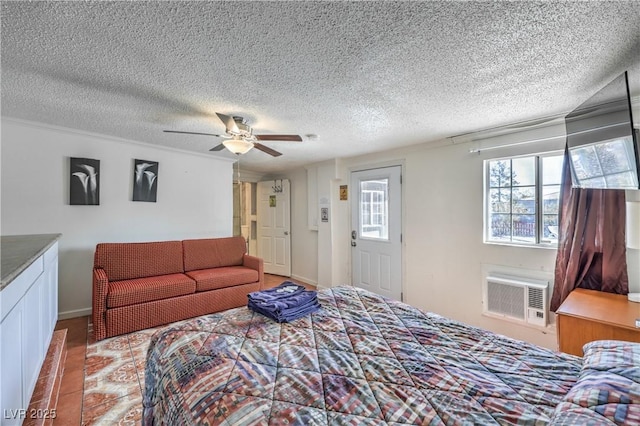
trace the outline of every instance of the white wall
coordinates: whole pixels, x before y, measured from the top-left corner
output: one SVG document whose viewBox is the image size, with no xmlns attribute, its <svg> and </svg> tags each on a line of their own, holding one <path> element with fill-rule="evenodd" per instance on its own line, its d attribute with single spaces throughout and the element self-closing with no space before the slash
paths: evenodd
<svg viewBox="0 0 640 426">
<path fill-rule="evenodd" d="M 308 224 L 308 211 L 306 177 L 306 171 L 303 167 L 293 171 L 288 174 L 290 180 L 291 196 L 291 241 L 292 263 L 292 278 L 301 280 L 307 283 L 317 285 L 318 269 L 318 260 L 317 256 L 318 250 L 318 233 L 309 229 Z"/>
<path fill-rule="evenodd" d="M 318 201 L 316 206 L 318 221 L 318 252 L 317 256 L 318 268 L 318 285 L 321 287 L 330 287 L 334 284 L 333 282 L 336 265 L 334 261 L 335 250 L 333 250 L 336 233 L 335 225 L 341 219 L 336 214 L 334 207 L 335 203 L 333 199 L 334 194 L 332 184 L 336 177 L 336 170 L 335 161 L 323 162 L 317 166 L 317 195 Z M 320 218 L 320 211 L 323 207 L 329 209 L 329 216 L 327 222 L 323 222 Z"/>
<path fill-rule="evenodd" d="M 550 138 L 564 134 L 564 126 L 556 123 L 548 127 L 535 129 L 515 135 L 493 137 L 480 141 L 463 140 L 455 144 L 448 140 L 336 161 L 338 178 L 324 184 L 332 191 L 330 195 L 333 226 L 329 230 L 319 229 L 318 242 L 319 270 L 324 272 L 324 279 L 319 271 L 319 284 L 328 281 L 330 285 L 350 283 L 350 272 L 336 263 L 336 259 L 350 259 L 349 233 L 350 225 L 350 211 L 348 203 L 338 200 L 337 189 L 340 184 L 348 184 L 350 171 L 368 166 L 404 164 L 403 246 L 403 291 L 407 302 L 415 306 L 503 334 L 538 344 L 553 349 L 557 348 L 554 324 L 543 330 L 518 325 L 482 315 L 482 278 L 484 265 L 495 265 L 519 269 L 534 276 L 552 276 L 556 254 L 556 249 L 517 247 L 483 243 L 483 163 L 485 159 L 562 150 L 565 142 L 563 137 Z M 489 150 L 488 147 L 539 139 L 539 142 Z M 640 260 L 632 253 L 630 257 L 630 271 L 638 272 Z M 304 175 L 291 175 L 292 185 L 303 185 Z M 304 250 L 313 250 L 314 241 L 309 241 Z M 326 277 L 327 271 L 332 271 L 333 280 Z M 472 149 L 481 149 L 480 154 L 468 152 Z M 293 211 L 303 208 L 294 204 Z M 332 243 L 321 245 L 320 241 L 328 241 Z"/>
<path fill-rule="evenodd" d="M 174 150 L 164 149 L 94 134 L 3 118 L 1 133 L 2 164 L 1 197 L 1 231 L 3 235 L 52 233 L 61 233 L 59 263 L 59 311 L 62 317 L 89 315 L 91 309 L 93 256 L 96 244 L 100 242 L 155 241 L 161 240 L 229 236 L 232 232 L 232 161 Z M 86 157 L 100 160 L 100 206 L 69 206 L 69 157 Z M 157 203 L 132 202 L 133 159 L 159 161 Z"/>
</svg>

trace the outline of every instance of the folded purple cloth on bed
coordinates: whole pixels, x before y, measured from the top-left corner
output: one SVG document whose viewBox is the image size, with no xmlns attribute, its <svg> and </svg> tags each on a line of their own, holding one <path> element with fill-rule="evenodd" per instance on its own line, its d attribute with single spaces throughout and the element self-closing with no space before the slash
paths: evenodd
<svg viewBox="0 0 640 426">
<path fill-rule="evenodd" d="M 317 296 L 315 292 L 308 291 L 294 296 L 290 299 L 284 299 L 274 302 L 264 303 L 266 302 L 257 302 L 251 299 L 249 299 L 248 305 L 258 307 L 263 310 L 278 314 L 284 312 L 295 312 L 295 311 L 310 305 L 317 304 Z"/>
<path fill-rule="evenodd" d="M 303 306 L 301 306 L 276 312 L 261 307 L 250 302 L 249 301 L 248 308 L 267 317 L 272 319 L 277 322 L 290 322 L 310 314 L 320 309 L 321 305 L 316 300 L 312 300 Z"/>
<path fill-rule="evenodd" d="M 312 300 L 314 301 L 304 306 L 298 307 L 294 309 L 289 309 L 281 312 L 277 318 L 277 322 L 290 322 L 315 312 L 321 308 L 320 304 L 316 300 Z"/>
<path fill-rule="evenodd" d="M 309 301 L 317 298 L 316 291 L 302 291 L 304 292 L 292 294 L 287 297 L 283 297 L 268 301 L 257 299 L 249 295 L 248 301 L 264 309 L 277 312 L 303 305 L 309 302 Z"/>
<path fill-rule="evenodd" d="M 321 308 L 317 300 L 317 293 L 314 291 L 308 291 L 302 286 L 287 281 L 277 287 L 263 291 L 250 293 L 248 296 L 248 308 L 252 310 L 268 317 L 278 322 L 289 322 L 314 312 Z"/>
<path fill-rule="evenodd" d="M 305 291 L 305 287 L 289 281 L 286 281 L 276 287 L 260 291 L 249 293 L 248 298 L 255 301 L 269 302 L 287 298 L 293 295 L 299 294 Z"/>
</svg>

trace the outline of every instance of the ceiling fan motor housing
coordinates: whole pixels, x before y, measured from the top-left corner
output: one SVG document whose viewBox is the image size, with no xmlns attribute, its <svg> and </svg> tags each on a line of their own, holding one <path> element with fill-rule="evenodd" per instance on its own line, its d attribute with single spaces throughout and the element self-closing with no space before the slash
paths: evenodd
<svg viewBox="0 0 640 426">
<path fill-rule="evenodd" d="M 251 137 L 252 135 L 252 130 L 251 126 L 248 125 L 246 119 L 242 117 L 238 116 L 233 116 L 233 119 L 235 122 L 240 132 L 238 134 L 244 137 Z"/>
</svg>

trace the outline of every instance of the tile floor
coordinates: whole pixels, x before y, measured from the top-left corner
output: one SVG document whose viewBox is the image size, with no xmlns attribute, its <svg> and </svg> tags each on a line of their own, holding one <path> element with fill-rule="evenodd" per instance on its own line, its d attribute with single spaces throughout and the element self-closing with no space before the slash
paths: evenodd
<svg viewBox="0 0 640 426">
<path fill-rule="evenodd" d="M 142 392 L 144 385 L 144 372 L 146 352 L 150 337 L 154 330 L 144 330 L 95 342 L 89 316 L 58 321 L 56 329 L 67 329 L 67 358 L 58 399 L 57 414 L 54 425 L 74 426 L 79 425 L 139 425 L 142 412 Z M 265 274 L 265 284 L 267 288 L 277 285 L 288 278 Z M 311 289 L 315 287 L 293 280 Z"/>
</svg>

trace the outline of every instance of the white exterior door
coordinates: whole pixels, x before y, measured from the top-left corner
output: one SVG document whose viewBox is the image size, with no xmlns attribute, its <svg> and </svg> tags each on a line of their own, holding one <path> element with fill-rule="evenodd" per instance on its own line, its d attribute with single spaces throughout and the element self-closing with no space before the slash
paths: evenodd
<svg viewBox="0 0 640 426">
<path fill-rule="evenodd" d="M 284 276 L 291 277 L 290 208 L 290 185 L 289 180 L 278 180 L 274 181 L 259 182 L 257 186 L 257 226 L 258 256 L 264 260 L 264 272 Z"/>
<path fill-rule="evenodd" d="M 352 257 L 352 273 L 353 285 L 396 300 L 402 300 L 402 253 L 401 230 L 401 165 L 353 172 L 351 176 L 351 201 L 352 231 L 351 235 Z"/>
</svg>

